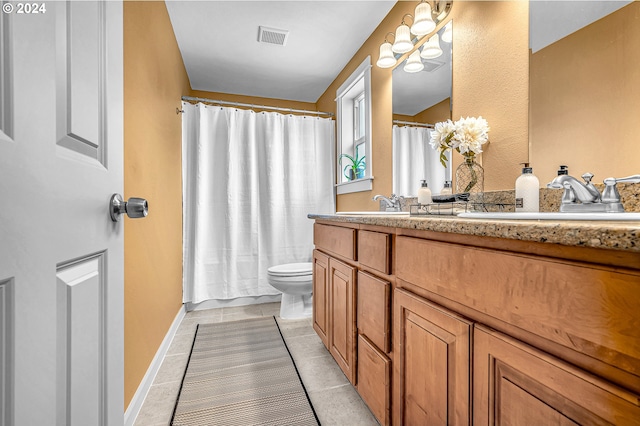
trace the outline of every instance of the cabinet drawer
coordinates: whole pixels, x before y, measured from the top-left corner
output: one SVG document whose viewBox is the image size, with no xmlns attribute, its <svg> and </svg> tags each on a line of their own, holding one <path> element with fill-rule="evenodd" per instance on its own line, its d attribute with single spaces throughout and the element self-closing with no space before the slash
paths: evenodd
<svg viewBox="0 0 640 426">
<path fill-rule="evenodd" d="M 522 329 L 636 375 L 640 376 L 640 308 L 638 293 L 640 286 L 640 273 L 636 271 L 565 260 L 466 246 L 408 237 L 398 236 L 396 240 L 397 284 L 402 287 L 406 282 Z"/>
<path fill-rule="evenodd" d="M 390 360 L 383 354 L 367 339 L 361 335 L 358 336 L 358 392 L 382 426 L 390 424 L 390 377 L 391 371 Z"/>
<path fill-rule="evenodd" d="M 314 243 L 316 247 L 336 254 L 348 259 L 356 260 L 356 230 L 351 228 L 347 228 L 314 223 Z"/>
<path fill-rule="evenodd" d="M 555 425 L 595 424 L 640 425 L 640 397 L 553 357 L 497 332 L 477 325 L 474 334 L 474 392 L 474 424 L 524 424 Z"/>
<path fill-rule="evenodd" d="M 357 320 L 357 326 L 360 333 L 366 335 L 368 339 L 379 348 L 386 353 L 390 352 L 390 317 L 391 313 L 390 298 L 391 286 L 389 282 L 384 281 L 364 272 L 358 272 Z"/>
<path fill-rule="evenodd" d="M 385 233 L 366 231 L 360 230 L 358 236 L 358 259 L 361 264 L 386 274 L 390 274 L 390 244 L 391 238 L 389 234 Z"/>
</svg>

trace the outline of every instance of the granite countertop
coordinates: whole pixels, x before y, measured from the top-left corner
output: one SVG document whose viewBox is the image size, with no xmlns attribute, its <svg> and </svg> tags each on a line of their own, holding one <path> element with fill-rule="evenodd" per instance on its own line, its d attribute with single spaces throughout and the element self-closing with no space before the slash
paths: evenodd
<svg viewBox="0 0 640 426">
<path fill-rule="evenodd" d="M 363 224 L 469 235 L 494 237 L 525 241 L 530 241 L 566 245 L 621 250 L 640 253 L 640 221 L 574 221 L 570 220 L 556 221 L 532 220 L 476 219 L 461 218 L 454 216 L 442 216 L 414 217 L 407 215 L 332 215 L 308 214 L 309 218 L 340 223 Z"/>
</svg>

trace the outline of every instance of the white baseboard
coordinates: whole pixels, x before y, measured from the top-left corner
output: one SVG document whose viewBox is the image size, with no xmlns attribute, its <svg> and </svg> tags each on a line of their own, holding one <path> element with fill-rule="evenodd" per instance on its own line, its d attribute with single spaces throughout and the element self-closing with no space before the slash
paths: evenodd
<svg viewBox="0 0 640 426">
<path fill-rule="evenodd" d="M 198 303 L 193 303 L 189 302 L 185 303 L 186 310 L 189 311 L 211 309 L 225 307 L 243 306 L 247 305 L 269 303 L 280 302 L 282 294 L 278 294 L 276 295 L 267 295 L 248 297 L 243 297 L 225 300 L 208 300 Z"/>
<path fill-rule="evenodd" d="M 133 425 L 139 413 L 145 398 L 161 365 L 180 324 L 186 313 L 185 306 L 182 305 L 156 353 L 148 369 L 124 414 L 124 425 L 129 426 Z"/>
</svg>

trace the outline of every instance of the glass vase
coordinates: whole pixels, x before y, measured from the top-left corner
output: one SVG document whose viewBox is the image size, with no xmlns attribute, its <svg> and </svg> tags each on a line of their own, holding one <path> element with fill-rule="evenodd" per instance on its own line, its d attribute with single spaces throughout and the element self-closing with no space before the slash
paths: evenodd
<svg viewBox="0 0 640 426">
<path fill-rule="evenodd" d="M 482 194 L 484 190 L 484 170 L 481 165 L 476 162 L 474 157 L 465 157 L 465 161 L 458 166 L 455 173 L 456 179 L 456 193 L 463 193 L 468 192 L 472 194 Z"/>
</svg>

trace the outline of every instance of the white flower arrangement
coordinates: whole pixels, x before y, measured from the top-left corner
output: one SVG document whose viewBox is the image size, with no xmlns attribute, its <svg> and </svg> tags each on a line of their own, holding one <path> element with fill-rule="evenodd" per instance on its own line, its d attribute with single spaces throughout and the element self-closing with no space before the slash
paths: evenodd
<svg viewBox="0 0 640 426">
<path fill-rule="evenodd" d="M 490 129 L 486 120 L 480 116 L 477 118 L 473 117 L 461 118 L 455 122 L 448 120 L 444 122 L 439 122 L 435 124 L 434 129 L 431 133 L 430 145 L 436 150 L 440 149 L 440 161 L 446 168 L 446 160 L 445 151 L 454 149 L 466 158 L 471 158 L 471 159 L 482 152 L 482 145 L 488 142 L 488 133 Z"/>
</svg>

